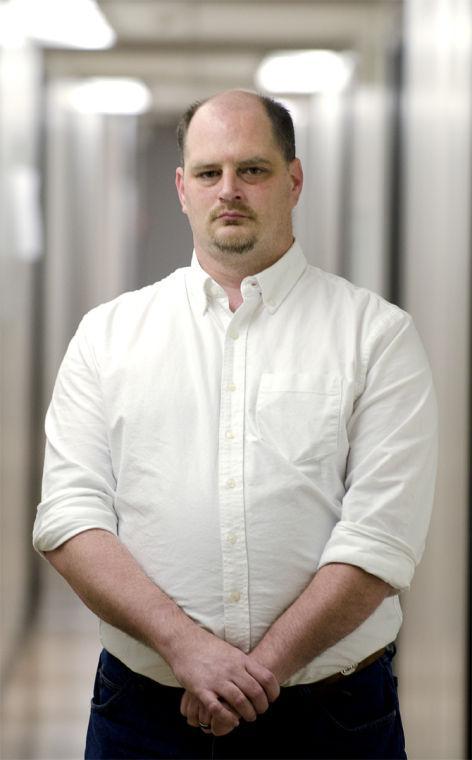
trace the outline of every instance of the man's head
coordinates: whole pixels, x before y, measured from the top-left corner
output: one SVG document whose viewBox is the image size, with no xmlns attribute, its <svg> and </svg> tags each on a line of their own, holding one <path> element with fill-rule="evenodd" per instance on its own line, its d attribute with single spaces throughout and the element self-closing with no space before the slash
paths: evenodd
<svg viewBox="0 0 472 760">
<path fill-rule="evenodd" d="M 278 144 L 285 159 L 288 163 L 294 160 L 296 156 L 295 136 L 294 127 L 291 115 L 287 108 L 277 101 L 264 95 L 256 95 L 271 122 L 274 139 Z M 182 115 L 177 127 L 177 139 L 181 166 L 184 166 L 185 158 L 185 144 L 187 132 L 191 121 L 197 110 L 211 99 L 207 99 L 193 102 Z"/>
<path fill-rule="evenodd" d="M 302 185 L 301 163 L 294 156 L 295 148 L 291 118 L 285 108 L 253 93 L 236 90 L 220 94 L 190 108 L 182 118 L 179 128 L 179 139 L 183 154 L 183 164 L 176 171 L 176 184 L 183 212 L 188 215 L 197 254 L 202 264 L 212 259 L 225 267 L 244 274 L 260 271 L 278 259 L 290 246 L 293 240 L 291 214 L 298 200 Z"/>
</svg>

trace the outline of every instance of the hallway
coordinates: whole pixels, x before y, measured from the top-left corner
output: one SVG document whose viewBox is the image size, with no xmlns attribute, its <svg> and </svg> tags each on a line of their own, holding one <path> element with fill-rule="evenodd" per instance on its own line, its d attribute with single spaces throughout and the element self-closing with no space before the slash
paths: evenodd
<svg viewBox="0 0 472 760">
<path fill-rule="evenodd" d="M 308 263 L 376 293 L 410 313 L 431 365 L 438 400 L 440 450 L 435 505 L 425 551 L 410 590 L 401 593 L 404 618 L 395 661 L 409 760 L 464 760 L 472 757 L 472 672 L 471 353 L 472 279 L 472 0 L 96 0 L 0 0 L 0 386 L 0 760 L 77 760 L 82 757 L 100 641 L 97 621 L 46 562 L 32 555 L 31 532 L 40 494 L 44 447 L 44 420 L 60 363 L 82 317 L 99 304 L 166 278 L 173 270 L 189 265 L 193 247 L 192 233 L 175 192 L 175 168 L 181 161 L 174 133 L 183 112 L 192 103 L 231 88 L 254 90 L 279 100 L 291 111 L 306 185 L 294 215 L 294 230 Z M 300 350 L 282 374 L 314 378 L 313 391 L 327 382 L 318 354 Z M 114 511 L 120 528 L 121 463 L 108 445 Z M 261 392 L 284 361 L 261 342 Z M 174 478 L 168 471 L 171 503 L 187 469 L 179 439 Z M 192 417 L 203 412 L 179 392 L 190 411 L 182 422 L 182 441 L 196 440 Z M 172 412 L 155 393 L 143 419 L 172 419 Z M 248 406 L 241 432 L 258 429 L 259 388 Z M 330 512 L 350 524 L 350 512 L 340 508 L 353 480 L 345 478 Z M 220 547 L 242 558 L 245 544 L 232 538 Z M 343 399 L 355 367 L 335 378 Z M 151 377 L 156 389 L 172 363 L 165 361 Z M 355 335 L 348 320 L 338 320 L 343 340 Z M 316 403 L 306 418 L 318 436 Z M 319 478 L 308 479 L 305 458 L 299 470 L 316 492 Z M 151 438 L 159 442 L 149 459 L 160 456 L 160 431 L 156 425 Z M 220 384 L 216 375 L 213 410 L 220 410 Z M 403 479 L 391 478 L 392 493 L 403 494 Z M 262 489 L 276 469 L 256 474 Z M 136 375 L 136 400 L 147 380 Z M 366 516 L 376 511 L 377 502 L 367 499 Z M 151 513 L 156 497 L 153 491 L 144 507 Z M 183 373 L 185 387 L 193 390 L 192 375 Z M 345 426 L 344 445 L 356 425 Z M 240 525 L 250 525 L 241 506 Z M 313 570 L 321 554 L 312 552 Z M 290 343 L 281 329 L 280 345 Z M 276 429 L 286 432 L 282 416 Z M 411 499 L 413 510 L 425 502 Z"/>
<path fill-rule="evenodd" d="M 82 757 L 88 716 L 88 709 L 100 647 L 97 621 L 61 579 L 44 561 L 42 565 L 44 591 L 37 621 L 25 640 L 21 661 L 17 663 L 13 677 L 6 686 L 0 719 L 2 727 L 0 742 L 0 757 L 5 760 L 77 760 Z"/>
</svg>

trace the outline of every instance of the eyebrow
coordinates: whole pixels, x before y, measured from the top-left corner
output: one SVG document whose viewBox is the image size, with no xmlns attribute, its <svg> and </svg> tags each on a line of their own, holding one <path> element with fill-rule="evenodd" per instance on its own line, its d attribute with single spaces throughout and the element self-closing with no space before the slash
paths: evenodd
<svg viewBox="0 0 472 760">
<path fill-rule="evenodd" d="M 255 164 L 259 164 L 272 165 L 271 161 L 260 156 L 255 156 L 238 163 L 239 166 L 246 166 Z"/>
<path fill-rule="evenodd" d="M 254 156 L 247 159 L 237 162 L 237 167 L 243 167 L 252 166 L 255 164 L 263 164 L 271 167 L 273 162 L 261 156 Z M 191 166 L 192 171 L 196 172 L 208 170 L 213 169 L 220 165 L 219 162 L 215 162 L 211 163 L 207 163 L 197 164 Z"/>
</svg>

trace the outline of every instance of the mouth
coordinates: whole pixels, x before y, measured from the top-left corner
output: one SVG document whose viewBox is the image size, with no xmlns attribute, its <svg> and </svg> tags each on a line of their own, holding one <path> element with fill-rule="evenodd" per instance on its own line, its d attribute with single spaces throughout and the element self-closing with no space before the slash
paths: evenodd
<svg viewBox="0 0 472 760">
<path fill-rule="evenodd" d="M 247 216 L 241 213 L 237 212 L 226 211 L 217 216 L 218 219 L 229 220 L 233 220 L 244 219 L 248 218 Z"/>
<path fill-rule="evenodd" d="M 248 209 L 235 208 L 231 209 L 222 209 L 216 210 L 212 215 L 212 222 L 219 222 L 223 226 L 238 226 L 246 222 L 255 220 L 255 215 Z"/>
</svg>

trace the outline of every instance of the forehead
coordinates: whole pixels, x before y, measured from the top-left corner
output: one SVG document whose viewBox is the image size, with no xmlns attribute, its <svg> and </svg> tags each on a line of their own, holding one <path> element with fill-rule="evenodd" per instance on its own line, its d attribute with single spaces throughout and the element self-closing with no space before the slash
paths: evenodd
<svg viewBox="0 0 472 760">
<path fill-rule="evenodd" d="M 194 161 L 207 160 L 223 160 L 225 156 L 241 159 L 250 155 L 267 155 L 274 159 L 281 152 L 274 136 L 271 122 L 263 106 L 257 102 L 242 102 L 234 104 L 207 103 L 198 110 L 191 121 L 186 135 L 185 148 L 186 160 Z"/>
</svg>

